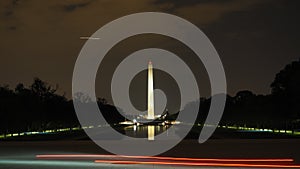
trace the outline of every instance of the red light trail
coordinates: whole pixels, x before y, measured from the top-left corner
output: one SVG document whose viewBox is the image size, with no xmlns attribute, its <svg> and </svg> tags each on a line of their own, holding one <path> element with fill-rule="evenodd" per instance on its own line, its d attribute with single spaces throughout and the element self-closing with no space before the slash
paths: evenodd
<svg viewBox="0 0 300 169">
<path fill-rule="evenodd" d="M 36 158 L 41 159 L 84 159 L 95 160 L 95 163 L 100 163 L 123 164 L 139 164 L 170 165 L 177 166 L 175 165 L 182 166 L 195 166 L 218 167 L 232 167 L 265 168 L 300 168 L 300 165 L 294 165 L 294 160 L 290 158 L 281 158 L 275 159 L 277 158 L 261 159 L 243 159 L 233 158 L 229 159 L 229 158 L 225 159 L 211 158 L 186 158 L 168 157 L 146 156 L 136 156 L 114 155 L 110 155 L 88 154 L 54 154 L 50 155 L 37 155 Z"/>
<path fill-rule="evenodd" d="M 213 161 L 232 162 L 294 162 L 294 160 L 290 158 L 282 159 L 228 159 L 207 158 L 187 158 L 173 157 L 169 157 L 149 156 L 135 156 L 115 155 L 107 155 L 87 154 L 62 154 L 60 155 L 56 154 L 53 154 L 49 155 L 36 155 L 36 158 L 51 158 L 55 159 L 62 158 L 119 158 L 129 158 L 148 159 L 155 159 L 166 160 L 193 161 Z"/>
<path fill-rule="evenodd" d="M 190 166 L 197 166 L 216 167 L 241 167 L 262 168 L 300 168 L 300 165 L 276 165 L 258 164 L 249 164 L 223 163 L 198 163 L 180 162 L 155 162 L 137 161 L 123 161 L 105 160 L 97 160 L 94 162 L 99 163 L 103 163 L 122 164 L 149 164 L 154 165 L 152 164 L 159 165 L 171 165 Z"/>
</svg>

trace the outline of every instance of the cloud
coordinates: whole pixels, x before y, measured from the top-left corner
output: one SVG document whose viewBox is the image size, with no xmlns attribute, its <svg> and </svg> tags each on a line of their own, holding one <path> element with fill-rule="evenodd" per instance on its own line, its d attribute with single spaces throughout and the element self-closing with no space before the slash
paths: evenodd
<svg viewBox="0 0 300 169">
<path fill-rule="evenodd" d="M 210 0 L 190 0 L 186 1 L 182 0 L 157 0 L 153 3 L 158 4 L 173 4 L 171 5 L 175 8 L 187 7 L 201 4 L 204 5 L 202 4 L 217 3 L 222 4 L 227 3 L 231 1 L 235 1 L 233 0 L 225 0 L 227 1 L 221 0 L 214 0 L 213 2 Z"/>
<path fill-rule="evenodd" d="M 53 84 L 57 83 L 61 85 L 63 90 L 70 94 L 71 79 L 74 63 L 82 46 L 85 41 L 78 38 L 81 36 L 89 36 L 102 26 L 109 22 L 122 16 L 137 12 L 152 11 L 157 10 L 150 0 L 141 1 L 139 0 L 126 1 L 122 0 L 115 1 L 107 0 L 96 0 L 91 2 L 86 0 L 53 0 L 49 1 L 31 0 L 19 0 L 16 5 L 12 5 L 14 1 L 0 1 L 0 35 L 2 40 L 0 42 L 0 57 L 1 61 L 0 72 L 1 82 L 9 84 L 13 86 L 18 82 L 31 83 L 33 77 L 39 77 Z"/>
<path fill-rule="evenodd" d="M 255 0 L 230 0 L 228 1 L 221 1 L 223 2 L 212 1 L 201 3 L 194 3 L 186 5 L 181 5 L 177 8 L 174 11 L 174 13 L 200 25 L 208 25 L 218 21 L 227 15 L 235 12 L 247 10 L 250 10 L 258 5 L 264 3 L 268 2 L 267 1 Z"/>
<path fill-rule="evenodd" d="M 75 3 L 67 4 L 63 6 L 64 10 L 68 12 L 74 11 L 75 9 L 84 7 L 90 4 L 92 1 L 89 1 L 85 2 L 79 2 Z"/>
<path fill-rule="evenodd" d="M 15 26 L 9 26 L 8 29 L 11 30 L 16 30 L 18 28 Z"/>
<path fill-rule="evenodd" d="M 172 13 L 188 20 L 202 28 L 202 26 L 206 28 L 205 33 L 209 32 L 218 33 L 214 40 L 223 46 L 225 44 L 232 45 L 237 42 L 227 43 L 223 42 L 232 37 L 241 39 L 245 39 L 245 36 L 240 37 L 241 28 L 237 27 L 235 28 L 232 23 L 246 23 L 244 25 L 250 21 L 256 21 L 258 17 L 262 17 L 266 16 L 261 22 L 259 29 L 274 30 L 281 28 L 285 30 L 285 25 L 292 23 L 299 23 L 284 18 L 284 24 L 277 24 L 271 27 L 265 25 L 265 21 L 276 23 L 269 18 L 276 20 L 278 17 L 285 16 L 290 7 L 283 7 L 286 11 L 280 9 L 283 13 L 278 14 L 274 17 L 275 13 L 270 11 L 266 14 L 261 14 L 256 11 L 264 11 L 268 8 L 258 9 L 264 3 L 267 8 L 269 4 L 274 4 L 274 1 L 264 0 L 218 0 L 214 1 L 208 0 L 191 0 L 187 1 L 181 0 L 94 0 L 51 0 L 47 1 L 35 0 L 6 0 L 8 1 L 0 0 L 0 35 L 3 40 L 0 41 L 0 56 L 1 60 L 0 73 L 2 83 L 15 84 L 19 82 L 31 83 L 33 77 L 39 77 L 53 84 L 57 83 L 70 94 L 70 90 L 73 67 L 79 52 L 85 41 L 78 38 L 82 36 L 89 36 L 102 26 L 109 22 L 122 16 L 134 13 L 151 11 L 166 12 Z M 232 18 L 244 19 L 244 22 L 236 21 Z M 295 52 L 298 43 L 292 43 Z M 228 33 L 228 36 L 223 38 L 222 34 Z M 253 27 L 257 26 L 257 22 L 254 22 Z M 266 41 L 263 39 L 260 40 L 262 44 Z M 255 44 L 255 39 L 249 43 Z M 289 29 L 298 28 L 289 26 Z M 245 19 L 245 14 L 250 17 Z M 296 39 L 299 36 L 292 36 Z M 270 10 L 275 10 L 271 6 Z M 287 37 L 283 33 L 282 36 Z M 228 50 L 232 49 L 228 46 Z M 235 64 L 227 64 L 231 66 Z M 292 5 L 296 8 L 297 5 Z M 244 15 L 240 16 L 242 12 Z M 147 41 L 144 43 L 151 43 Z"/>
</svg>

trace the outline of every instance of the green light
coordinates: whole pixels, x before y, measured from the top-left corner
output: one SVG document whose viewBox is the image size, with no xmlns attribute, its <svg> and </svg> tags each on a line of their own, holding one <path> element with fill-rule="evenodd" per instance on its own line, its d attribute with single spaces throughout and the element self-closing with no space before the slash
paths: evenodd
<svg viewBox="0 0 300 169">
<path fill-rule="evenodd" d="M 72 130 L 80 130 L 80 128 L 79 127 L 76 127 L 72 128 Z"/>
</svg>

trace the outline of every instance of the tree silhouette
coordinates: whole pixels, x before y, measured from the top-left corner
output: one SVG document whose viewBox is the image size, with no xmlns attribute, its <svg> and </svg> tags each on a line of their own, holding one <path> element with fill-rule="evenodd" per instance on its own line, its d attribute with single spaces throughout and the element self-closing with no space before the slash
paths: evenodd
<svg viewBox="0 0 300 169">
<path fill-rule="evenodd" d="M 21 83 L 17 84 L 14 90 L 12 90 L 7 86 L 0 87 L 0 113 L 2 122 L 0 124 L 0 133 L 12 133 L 26 131 L 40 131 L 48 129 L 54 129 L 66 127 L 71 127 L 79 125 L 75 115 L 73 107 L 72 102 L 66 99 L 64 95 L 60 95 L 56 93 L 58 86 L 54 88 L 50 85 L 43 81 L 38 78 L 35 78 L 32 84 L 27 88 Z"/>
<path fill-rule="evenodd" d="M 271 85 L 272 90 L 272 94 L 273 96 L 279 111 L 284 112 L 286 116 L 290 119 L 300 119 L 300 108 L 299 104 L 300 96 L 300 59 L 297 61 L 295 61 L 290 64 L 286 65 L 284 69 L 282 70 L 277 74 L 276 75 L 275 79 Z"/>
<path fill-rule="evenodd" d="M 9 89 L 9 86 L 5 85 L 7 86 L 0 86 L 0 101 L 1 105 L 0 108 L 1 118 L 0 129 L 2 133 L 6 133 L 9 132 L 9 128 L 11 127 L 12 116 L 13 117 L 11 113 L 9 112 L 12 105 L 13 95 L 14 97 L 13 91 Z"/>
<path fill-rule="evenodd" d="M 275 76 L 273 83 L 271 85 L 272 93 L 267 95 L 257 95 L 248 90 L 238 91 L 235 96 L 231 96 L 227 95 L 227 99 L 224 114 L 220 124 L 227 125 L 236 125 L 240 126 L 245 125 L 255 127 L 261 127 L 283 129 L 296 129 L 300 127 L 300 108 L 299 104 L 300 98 L 300 59 L 289 64 Z M 58 85 L 54 87 L 38 78 L 34 78 L 33 83 L 27 87 L 21 83 L 17 84 L 13 91 L 9 86 L 0 86 L 0 134 L 14 133 L 28 131 L 40 131 L 48 129 L 54 129 L 79 126 L 72 100 L 68 100 L 63 94 L 57 94 Z M 102 114 L 108 123 L 115 124 L 125 119 L 116 107 L 109 104 L 105 98 L 98 98 L 97 102 Z M 201 102 L 196 123 L 203 124 L 206 118 L 210 107 L 211 98 L 200 98 L 197 102 Z M 77 93 L 75 97 L 74 101 L 79 101 L 85 104 L 93 102 L 88 96 L 85 96 L 81 93 Z M 166 118 L 170 120 L 174 120 L 178 117 L 178 112 L 169 112 Z M 193 106 L 196 102 L 192 102 L 186 106 Z"/>
<path fill-rule="evenodd" d="M 277 74 L 276 75 L 275 79 L 271 85 L 272 90 L 272 94 L 275 95 L 292 97 L 295 96 L 299 96 L 300 92 L 300 59 L 297 61 L 295 61 L 290 64 L 286 65 L 284 69 L 282 70 Z"/>
</svg>

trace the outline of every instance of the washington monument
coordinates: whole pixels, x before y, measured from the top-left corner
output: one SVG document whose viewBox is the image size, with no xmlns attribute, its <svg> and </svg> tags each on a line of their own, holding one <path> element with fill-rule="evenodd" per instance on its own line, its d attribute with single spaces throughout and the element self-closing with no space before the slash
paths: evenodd
<svg viewBox="0 0 300 169">
<path fill-rule="evenodd" d="M 154 111 L 154 95 L 153 78 L 153 68 L 152 63 L 153 62 L 149 61 L 148 66 L 148 112 L 147 119 L 153 120 L 155 118 Z"/>
</svg>

